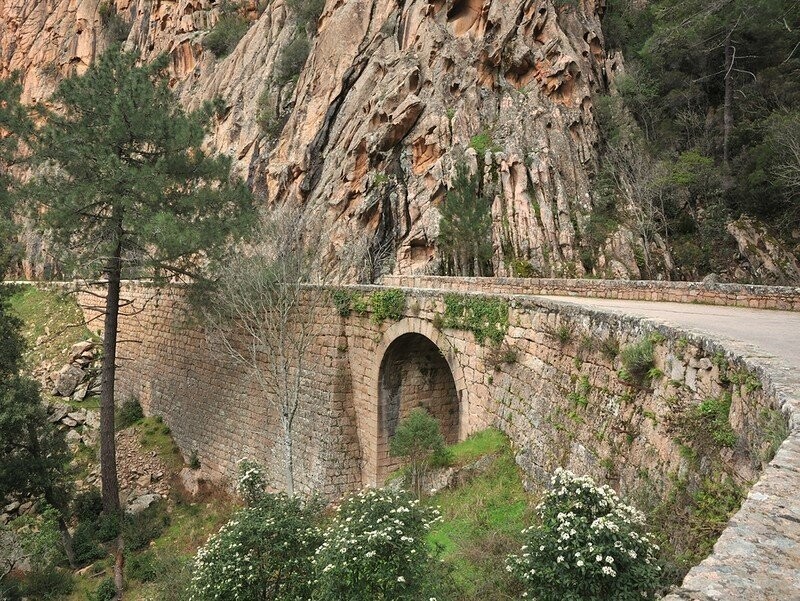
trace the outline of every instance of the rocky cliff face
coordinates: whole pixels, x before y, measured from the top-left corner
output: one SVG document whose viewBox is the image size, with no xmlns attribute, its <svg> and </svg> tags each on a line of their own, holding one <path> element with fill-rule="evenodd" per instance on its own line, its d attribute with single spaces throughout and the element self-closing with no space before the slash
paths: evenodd
<svg viewBox="0 0 800 601">
<path fill-rule="evenodd" d="M 206 100 L 221 99 L 208 145 L 235 158 L 237 169 L 267 205 L 286 202 L 302 204 L 312 223 L 325 227 L 323 262 L 335 265 L 356 253 L 371 277 L 386 269 L 398 273 L 438 271 L 437 241 L 440 208 L 457 161 L 465 160 L 484 175 L 486 190 L 492 189 L 493 269 L 497 275 L 585 276 L 583 232 L 593 208 L 592 181 L 597 169 L 598 132 L 593 113 L 593 99 L 606 88 L 621 64 L 605 55 L 600 22 L 603 0 L 327 0 L 316 25 L 300 23 L 284 0 L 239 3 L 239 15 L 252 21 L 248 31 L 228 56 L 217 59 L 201 42 L 230 7 L 206 0 L 116 0 L 114 17 L 131 24 L 125 45 L 140 50 L 146 60 L 162 52 L 169 53 L 175 90 L 184 106 L 195 108 Z M 96 0 L 0 0 L 0 75 L 19 68 L 25 75 L 25 101 L 34 102 L 48 98 L 60 76 L 83 69 L 109 44 L 108 9 Z M 636 248 L 642 241 L 623 227 L 609 238 L 594 264 L 597 276 L 640 277 Z M 285 55 L 295 49 L 299 38 L 308 38 L 311 53 L 297 77 L 287 76 Z"/>
</svg>

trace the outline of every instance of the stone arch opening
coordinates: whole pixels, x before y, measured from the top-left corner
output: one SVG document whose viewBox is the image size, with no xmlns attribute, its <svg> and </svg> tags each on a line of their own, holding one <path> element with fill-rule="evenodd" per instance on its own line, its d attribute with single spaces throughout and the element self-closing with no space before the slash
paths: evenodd
<svg viewBox="0 0 800 601">
<path fill-rule="evenodd" d="M 423 407 L 438 420 L 446 442 L 451 445 L 459 440 L 460 424 L 460 397 L 450 365 L 439 347 L 429 338 L 422 334 L 411 332 L 399 336 L 388 345 L 381 361 L 378 382 L 378 419 L 379 425 L 378 470 L 379 481 L 402 462 L 389 456 L 389 442 L 401 420 L 415 407 Z"/>
</svg>

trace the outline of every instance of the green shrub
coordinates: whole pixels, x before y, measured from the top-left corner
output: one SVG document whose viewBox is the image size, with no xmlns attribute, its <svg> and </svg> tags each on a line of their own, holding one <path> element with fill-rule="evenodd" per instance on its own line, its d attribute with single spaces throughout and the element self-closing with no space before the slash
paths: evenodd
<svg viewBox="0 0 800 601">
<path fill-rule="evenodd" d="M 112 578 L 105 578 L 100 584 L 93 594 L 90 595 L 90 601 L 113 601 L 116 597 L 116 587 Z"/>
<path fill-rule="evenodd" d="M 287 0 L 287 4 L 291 11 L 296 15 L 299 24 L 305 27 L 312 32 L 316 31 L 316 24 L 324 9 L 325 4 L 325 0 Z"/>
<path fill-rule="evenodd" d="M 153 551 L 146 551 L 142 553 L 128 557 L 125 566 L 126 574 L 127 578 L 144 582 L 152 582 L 159 576 L 159 567 L 157 559 Z"/>
<path fill-rule="evenodd" d="M 579 599 L 583 601 L 630 601 L 653 598 L 661 569 L 656 560 L 657 545 L 651 542 L 651 535 L 644 532 L 644 516 L 634 508 L 622 503 L 614 491 L 607 486 L 597 486 L 589 476 L 579 477 L 559 467 L 551 481 L 551 488 L 545 495 L 537 510 L 539 520 L 537 524 L 523 531 L 527 541 L 520 554 L 509 556 L 507 567 L 524 583 L 528 595 L 540 601 L 562 601 L 566 599 Z"/>
<path fill-rule="evenodd" d="M 406 302 L 406 297 L 403 291 L 395 289 L 378 291 L 373 294 L 370 300 L 372 311 L 372 320 L 377 323 L 381 323 L 388 318 L 397 321 L 402 318 Z"/>
<path fill-rule="evenodd" d="M 73 535 L 73 549 L 75 556 L 76 563 L 82 567 L 104 557 L 107 554 L 98 545 L 95 539 L 95 525 L 90 522 L 80 522 L 77 527 Z"/>
<path fill-rule="evenodd" d="M 71 593 L 74 587 L 74 581 L 71 573 L 52 566 L 42 567 L 37 566 L 26 576 L 23 584 L 22 591 L 24 596 L 33 599 L 41 599 L 45 600 L 62 598 L 62 597 Z"/>
<path fill-rule="evenodd" d="M 726 526 L 730 518 L 739 508 L 744 497 L 744 490 L 729 477 L 723 477 L 718 480 L 705 478 L 697 482 L 690 482 L 685 479 L 673 479 L 673 485 L 663 500 L 654 507 L 649 516 L 654 528 L 659 534 L 659 539 L 664 541 L 664 567 L 666 572 L 662 581 L 666 584 L 679 583 L 691 567 L 703 560 L 709 555 L 717 539 Z"/>
<path fill-rule="evenodd" d="M 407 458 L 408 463 L 411 486 L 417 497 L 421 497 L 421 487 L 424 477 L 431 467 L 437 465 L 446 465 L 448 461 L 448 454 L 438 420 L 423 408 L 415 408 L 400 423 L 394 435 L 390 441 L 390 456 Z"/>
<path fill-rule="evenodd" d="M 192 450 L 189 457 L 188 463 L 188 467 L 193 470 L 197 470 L 200 469 L 201 465 L 196 448 Z"/>
<path fill-rule="evenodd" d="M 469 146 L 474 149 L 481 159 L 487 151 L 496 152 L 500 150 L 500 148 L 493 140 L 490 132 L 483 130 L 480 134 L 473 136 L 470 140 Z"/>
<path fill-rule="evenodd" d="M 299 75 L 309 55 L 310 47 L 307 39 L 301 32 L 290 42 L 283 48 L 275 66 L 273 78 L 277 84 L 282 85 L 296 79 Z"/>
<path fill-rule="evenodd" d="M 93 529 L 92 536 L 95 541 L 106 542 L 113 540 L 119 535 L 120 529 L 120 519 L 118 515 L 114 514 L 102 514 L 92 524 Z"/>
<path fill-rule="evenodd" d="M 482 344 L 487 340 L 494 344 L 500 344 L 505 336 L 509 326 L 508 304 L 503 299 L 495 298 L 475 297 L 448 293 L 445 297 L 445 311 L 442 321 L 443 327 L 470 331 L 474 334 L 477 341 Z"/>
<path fill-rule="evenodd" d="M 248 30 L 249 26 L 248 21 L 239 15 L 234 13 L 223 14 L 209 33 L 203 38 L 202 43 L 203 47 L 210 51 L 218 58 L 222 57 L 230 53 L 235 47 Z"/>
<path fill-rule="evenodd" d="M 355 313 L 361 316 L 365 315 L 369 311 L 370 307 L 369 300 L 365 295 L 357 294 L 352 297 L 352 308 Z"/>
<path fill-rule="evenodd" d="M 337 290 L 332 293 L 332 298 L 334 306 L 340 316 L 345 317 L 349 316 L 352 311 L 352 295 L 349 291 L 343 290 Z"/>
<path fill-rule="evenodd" d="M 144 418 L 143 410 L 138 400 L 134 398 L 129 398 L 123 402 L 123 404 L 116 410 L 115 424 L 117 429 L 120 430 L 124 429 L 138 422 Z"/>
<path fill-rule="evenodd" d="M 645 339 L 637 343 L 626 347 L 621 352 L 621 357 L 623 369 L 622 375 L 624 379 L 630 380 L 638 384 L 643 384 L 647 377 L 648 372 L 654 367 L 654 346 L 650 339 Z"/>
<path fill-rule="evenodd" d="M 437 563 L 431 555 L 425 539 L 431 524 L 440 519 L 438 509 L 423 506 L 407 493 L 385 490 L 367 489 L 346 500 L 339 509 L 332 524 L 325 532 L 325 540 L 314 557 L 318 585 L 316 598 L 320 601 L 373 601 L 377 600 L 414 601 L 431 598 L 433 582 L 437 579 Z"/>
<path fill-rule="evenodd" d="M 717 398 L 709 398 L 694 407 L 684 416 L 678 420 L 679 428 L 678 440 L 682 443 L 689 444 L 696 450 L 703 453 L 707 453 L 715 449 L 734 447 L 738 439 L 730 423 L 729 417 L 732 399 L 730 393 L 725 393 Z"/>
<path fill-rule="evenodd" d="M 276 106 L 275 101 L 267 84 L 257 100 L 257 106 L 256 121 L 262 133 L 271 138 L 278 138 L 286 119 L 281 117 Z"/>
<path fill-rule="evenodd" d="M 165 501 L 158 501 L 140 513 L 126 516 L 123 522 L 123 534 L 126 546 L 129 550 L 136 551 L 144 548 L 161 535 L 170 523 L 170 519 Z"/>
<path fill-rule="evenodd" d="M 73 501 L 73 513 L 80 523 L 86 521 L 90 522 L 96 520 L 102 512 L 102 500 L 100 492 L 97 488 L 92 488 L 76 495 Z"/>
<path fill-rule="evenodd" d="M 313 503 L 304 503 L 300 498 L 289 498 L 286 494 L 269 495 L 264 493 L 255 504 L 238 511 L 230 521 L 199 550 L 194 561 L 191 583 L 191 598 L 198 601 L 217 601 L 247 599 L 264 599 L 291 600 L 311 598 L 313 589 L 312 557 L 322 542 L 322 534 L 316 523 L 319 508 Z"/>
</svg>

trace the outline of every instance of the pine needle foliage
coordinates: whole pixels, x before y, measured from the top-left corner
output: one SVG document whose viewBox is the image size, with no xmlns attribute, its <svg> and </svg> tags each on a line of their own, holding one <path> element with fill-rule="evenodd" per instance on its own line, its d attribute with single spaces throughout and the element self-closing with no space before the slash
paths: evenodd
<svg viewBox="0 0 800 601">
<path fill-rule="evenodd" d="M 491 199 L 482 193 L 479 174 L 470 174 L 468 166 L 462 162 L 457 164 L 455 178 L 440 209 L 441 214 L 439 244 L 447 275 L 478 276 L 491 275 L 492 242 Z"/>
</svg>

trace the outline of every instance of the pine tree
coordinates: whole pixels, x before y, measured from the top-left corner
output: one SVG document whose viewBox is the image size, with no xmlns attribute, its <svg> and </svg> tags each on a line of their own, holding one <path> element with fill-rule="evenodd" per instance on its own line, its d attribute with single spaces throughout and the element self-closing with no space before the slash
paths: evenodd
<svg viewBox="0 0 800 601">
<path fill-rule="evenodd" d="M 101 477 L 104 512 L 112 515 L 120 512 L 114 433 L 114 387 L 121 278 L 125 277 L 195 277 L 203 265 L 220 257 L 232 240 L 246 230 L 253 216 L 251 195 L 242 183 L 229 181 L 230 161 L 227 157 L 211 157 L 203 151 L 204 123 L 210 111 L 206 109 L 186 114 L 168 87 L 165 56 L 150 64 L 139 65 L 139 55 L 110 49 L 82 75 L 63 80 L 53 97 L 60 111 L 49 115 L 34 151 L 40 165 L 39 177 L 29 188 L 45 227 L 49 229 L 66 267 L 76 275 L 93 278 L 102 276 L 106 288 L 101 383 Z M 121 592 L 122 541 L 120 537 L 115 574 L 118 588 Z"/>
<path fill-rule="evenodd" d="M 449 265 L 453 275 L 491 275 L 492 242 L 491 237 L 491 200 L 481 191 L 479 174 L 470 174 L 466 163 L 461 162 L 456 165 L 456 175 L 441 207 L 440 233 L 438 241 L 444 261 Z"/>
</svg>

